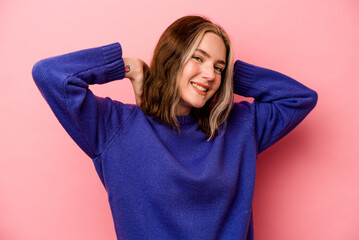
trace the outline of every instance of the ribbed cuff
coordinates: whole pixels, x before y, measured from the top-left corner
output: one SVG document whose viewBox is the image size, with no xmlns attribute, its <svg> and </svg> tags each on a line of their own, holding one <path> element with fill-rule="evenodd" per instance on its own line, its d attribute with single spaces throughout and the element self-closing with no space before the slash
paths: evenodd
<svg viewBox="0 0 359 240">
<path fill-rule="evenodd" d="M 245 96 L 252 83 L 254 79 L 255 71 L 255 66 L 244 62 L 239 60 L 235 61 L 234 70 L 233 83 L 234 89 L 234 93 L 240 95 Z"/>
<path fill-rule="evenodd" d="M 122 49 L 120 44 L 118 43 L 114 43 L 102 47 L 105 63 L 108 69 L 106 75 L 108 81 L 123 79 L 125 76 L 125 70 L 124 63 L 122 57 Z"/>
</svg>

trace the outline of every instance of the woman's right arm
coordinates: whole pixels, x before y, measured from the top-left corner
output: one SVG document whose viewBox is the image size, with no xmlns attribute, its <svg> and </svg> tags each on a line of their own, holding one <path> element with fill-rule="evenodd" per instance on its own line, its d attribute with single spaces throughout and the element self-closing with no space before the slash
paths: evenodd
<svg viewBox="0 0 359 240">
<path fill-rule="evenodd" d="M 35 64 L 32 72 L 34 80 L 41 93 L 64 128 L 85 153 L 93 159 L 101 153 L 106 144 L 134 111 L 135 107 L 131 105 L 126 105 L 108 98 L 103 98 L 95 96 L 89 88 L 90 84 L 103 84 L 114 80 L 123 79 L 125 75 L 124 61 L 122 57 L 122 50 L 119 42 L 101 47 L 88 49 L 42 60 Z"/>
</svg>

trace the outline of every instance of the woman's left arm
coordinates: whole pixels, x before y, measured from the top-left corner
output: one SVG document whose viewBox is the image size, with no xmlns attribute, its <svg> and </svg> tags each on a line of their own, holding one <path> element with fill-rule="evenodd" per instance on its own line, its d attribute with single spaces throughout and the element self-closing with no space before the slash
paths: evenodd
<svg viewBox="0 0 359 240">
<path fill-rule="evenodd" d="M 247 97 L 252 97 L 255 99 L 252 105 L 255 113 L 255 129 L 258 145 L 258 152 L 261 152 L 282 138 L 298 125 L 309 113 L 316 105 L 318 96 L 316 92 L 287 76 L 278 72 L 256 66 L 237 60 L 234 67 L 234 93 Z"/>
</svg>

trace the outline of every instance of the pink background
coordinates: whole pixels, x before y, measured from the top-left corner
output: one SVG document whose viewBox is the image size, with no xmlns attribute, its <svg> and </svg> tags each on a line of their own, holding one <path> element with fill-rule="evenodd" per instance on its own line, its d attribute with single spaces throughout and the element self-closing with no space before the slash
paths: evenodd
<svg viewBox="0 0 359 240">
<path fill-rule="evenodd" d="M 253 64 L 273 69 L 291 76 L 320 93 L 318 105 L 305 121 L 283 140 L 259 156 L 254 204 L 255 235 L 257 240 L 303 239 L 350 240 L 359 239 L 359 157 L 358 71 L 359 67 L 359 3 L 354 0 L 236 0 L 228 1 L 182 0 L 175 3 L 167 0 L 150 1 L 144 0 L 130 1 L 108 0 L 63 0 L 59 1 L 39 0 L 1 0 L 0 5 L 0 51 L 1 101 L 0 144 L 2 156 L 0 162 L 0 239 L 9 240 L 38 239 L 116 239 L 106 193 L 89 158 L 80 150 L 63 129 L 40 94 L 31 77 L 31 70 L 34 63 L 40 59 L 68 52 L 107 44 L 117 41 L 122 43 L 125 56 L 139 57 L 149 62 L 155 45 L 160 35 L 168 25 L 181 16 L 189 14 L 204 14 L 224 27 L 232 37 L 236 57 Z M 91 88 L 96 94 L 134 103 L 133 93 L 129 81 L 125 80 Z"/>
</svg>

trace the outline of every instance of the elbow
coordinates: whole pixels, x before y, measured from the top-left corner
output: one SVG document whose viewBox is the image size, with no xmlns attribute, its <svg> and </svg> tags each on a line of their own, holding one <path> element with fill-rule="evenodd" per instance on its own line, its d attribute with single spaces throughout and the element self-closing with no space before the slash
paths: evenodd
<svg viewBox="0 0 359 240">
<path fill-rule="evenodd" d="M 301 101 L 300 108 L 304 109 L 302 110 L 308 113 L 312 111 L 315 107 L 317 104 L 318 100 L 318 96 L 317 92 L 313 90 L 308 88 L 303 94 L 301 98 Z"/>
<path fill-rule="evenodd" d="M 318 99 L 318 93 L 316 91 L 312 90 L 311 91 L 309 99 L 310 97 L 310 101 L 311 109 L 315 109 L 313 108 L 317 105 Z"/>
<path fill-rule="evenodd" d="M 49 85 L 54 85 L 57 81 L 54 81 L 54 71 L 52 66 L 52 62 L 48 59 L 44 59 L 35 63 L 32 69 L 32 76 L 35 83 L 41 92 L 42 91 L 50 87 Z"/>
<path fill-rule="evenodd" d="M 46 78 L 46 62 L 45 60 L 41 60 L 37 62 L 36 62 L 32 69 L 32 75 L 33 79 L 37 85 Z"/>
<path fill-rule="evenodd" d="M 55 89 L 57 89 L 61 88 L 61 83 L 60 81 L 56 81 L 56 79 L 54 75 L 53 65 L 50 59 L 44 59 L 35 63 L 32 69 L 32 76 L 35 83 L 37 87 L 43 96 L 46 98 L 50 92 L 59 91 Z"/>
<path fill-rule="evenodd" d="M 32 76 L 35 83 L 38 89 L 44 98 L 46 99 L 45 95 L 46 91 L 46 85 L 47 87 L 46 81 L 47 77 L 46 76 L 46 66 L 45 68 L 46 63 L 44 63 L 44 60 L 39 60 L 41 61 L 36 62 L 32 69 Z"/>
</svg>

